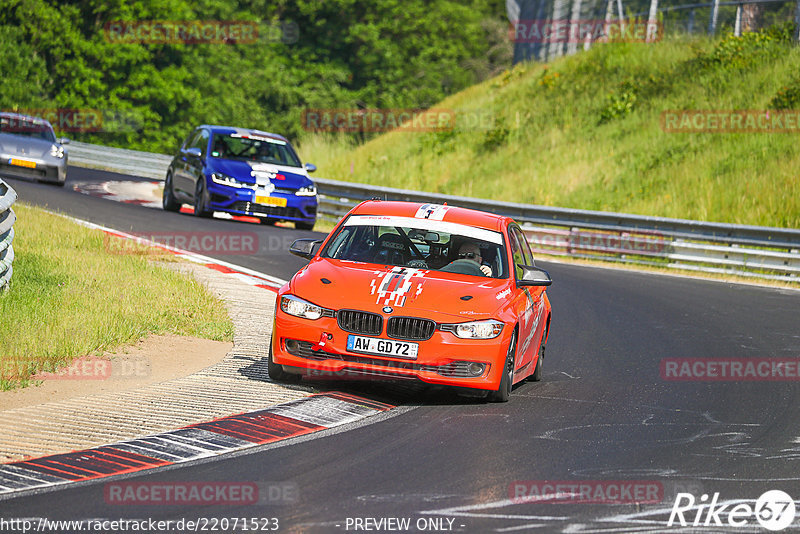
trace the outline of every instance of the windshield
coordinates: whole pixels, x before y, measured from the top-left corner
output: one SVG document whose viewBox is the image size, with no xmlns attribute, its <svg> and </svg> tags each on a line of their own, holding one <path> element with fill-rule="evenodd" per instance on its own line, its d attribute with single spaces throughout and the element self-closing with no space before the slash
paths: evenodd
<svg viewBox="0 0 800 534">
<path fill-rule="evenodd" d="M 4 117 L 0 117 L 0 133 L 4 133 L 41 139 L 50 142 L 55 143 L 56 139 L 52 128 L 46 123 L 16 118 Z"/>
<path fill-rule="evenodd" d="M 339 229 L 322 252 L 322 256 L 333 259 L 434 270 L 494 278 L 507 278 L 507 264 L 503 236 L 498 232 L 447 222 L 409 217 L 350 216 Z"/>
<path fill-rule="evenodd" d="M 260 136 L 233 134 L 214 134 L 211 156 L 216 158 L 255 161 L 293 167 L 301 167 L 300 161 L 292 148 L 286 141 Z"/>
</svg>

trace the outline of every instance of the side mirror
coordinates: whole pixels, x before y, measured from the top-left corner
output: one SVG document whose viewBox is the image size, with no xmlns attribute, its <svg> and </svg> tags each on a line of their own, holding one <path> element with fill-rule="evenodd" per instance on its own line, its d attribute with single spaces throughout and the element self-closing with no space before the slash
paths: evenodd
<svg viewBox="0 0 800 534">
<path fill-rule="evenodd" d="M 522 268 L 522 276 L 517 282 L 517 286 L 548 286 L 552 284 L 552 280 L 548 272 L 535 266 L 517 265 Z"/>
<path fill-rule="evenodd" d="M 63 138 L 61 138 L 57 139 L 57 142 L 62 145 L 66 145 L 70 143 L 70 139 L 65 137 Z"/>
<path fill-rule="evenodd" d="M 310 163 L 306 163 L 304 167 L 309 173 L 315 172 L 317 169 L 317 168 L 314 164 Z"/>
<path fill-rule="evenodd" d="M 289 252 L 297 256 L 307 259 L 311 259 L 315 253 L 315 247 L 323 241 L 319 240 L 305 238 L 296 240 L 290 245 Z"/>
<path fill-rule="evenodd" d="M 202 157 L 202 153 L 201 149 L 196 147 L 191 148 L 186 149 L 182 152 L 186 155 L 198 158 Z"/>
</svg>

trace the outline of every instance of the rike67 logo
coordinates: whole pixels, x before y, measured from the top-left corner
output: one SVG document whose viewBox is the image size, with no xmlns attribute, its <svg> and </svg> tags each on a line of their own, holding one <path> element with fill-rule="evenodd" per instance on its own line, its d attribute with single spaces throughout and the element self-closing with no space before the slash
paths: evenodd
<svg viewBox="0 0 800 534">
<path fill-rule="evenodd" d="M 685 527 L 690 525 L 694 527 L 753 527 L 755 521 L 762 527 L 771 531 L 781 531 L 793 523 L 796 512 L 795 502 L 788 494 L 780 490 L 771 490 L 762 494 L 752 506 L 749 502 L 733 501 L 719 502 L 719 493 L 714 493 L 710 501 L 708 494 L 703 494 L 697 504 L 695 496 L 689 493 L 678 493 L 675 500 L 667 525 Z"/>
</svg>

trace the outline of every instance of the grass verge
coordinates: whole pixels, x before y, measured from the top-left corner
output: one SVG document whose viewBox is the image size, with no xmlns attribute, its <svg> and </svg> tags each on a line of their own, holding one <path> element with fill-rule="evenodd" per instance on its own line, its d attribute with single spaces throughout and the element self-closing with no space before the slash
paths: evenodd
<svg viewBox="0 0 800 534">
<path fill-rule="evenodd" d="M 725 36 L 717 39 L 676 37 L 657 43 L 612 43 L 545 64 L 521 64 L 495 78 L 451 96 L 431 108 L 455 110 L 460 118 L 452 131 L 417 132 L 394 130 L 357 147 L 334 135 L 311 135 L 301 143 L 300 153 L 318 165 L 321 177 L 416 190 L 526 203 L 765 226 L 800 227 L 800 156 L 795 133 L 671 133 L 661 126 L 662 113 L 671 110 L 800 110 L 800 48 L 793 46 L 787 28 L 776 27 L 762 33 L 746 33 L 741 37 Z"/>
<path fill-rule="evenodd" d="M 223 341 L 233 340 L 233 326 L 223 304 L 195 280 L 152 264 L 152 260 L 172 258 L 156 249 L 135 249 L 136 254 L 118 252 L 125 249 L 112 243 L 105 233 L 88 229 L 37 208 L 18 203 L 14 208 L 18 218 L 16 223 L 14 272 L 10 289 L 0 295 L 0 348 L 0 391 L 27 386 L 38 371 L 51 372 L 67 365 L 78 357 L 98 353 L 137 341 L 151 334 L 171 333 Z"/>
</svg>

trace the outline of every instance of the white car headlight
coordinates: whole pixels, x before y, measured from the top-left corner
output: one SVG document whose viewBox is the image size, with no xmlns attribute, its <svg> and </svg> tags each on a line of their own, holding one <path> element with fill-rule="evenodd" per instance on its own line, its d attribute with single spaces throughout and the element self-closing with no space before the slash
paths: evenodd
<svg viewBox="0 0 800 534">
<path fill-rule="evenodd" d="M 314 320 L 318 319 L 326 314 L 327 309 L 313 304 L 297 297 L 293 295 L 285 295 L 281 297 L 280 306 L 282 311 L 293 316 Z"/>
<path fill-rule="evenodd" d="M 239 188 L 253 187 L 253 184 L 246 183 L 238 180 L 230 176 L 220 173 L 212 173 L 211 177 L 213 182 L 222 185 Z"/>
<path fill-rule="evenodd" d="M 295 195 L 300 196 L 315 196 L 317 193 L 315 185 L 310 185 L 301 188 L 296 191 Z"/>
<path fill-rule="evenodd" d="M 474 321 L 465 323 L 447 324 L 440 325 L 440 330 L 448 331 L 460 338 L 469 339 L 491 339 L 500 335 L 504 326 L 502 322 L 491 320 L 485 320 L 481 321 Z"/>
<path fill-rule="evenodd" d="M 50 155 L 52 156 L 60 159 L 64 158 L 64 150 L 63 146 L 52 144 L 50 150 Z"/>
</svg>

